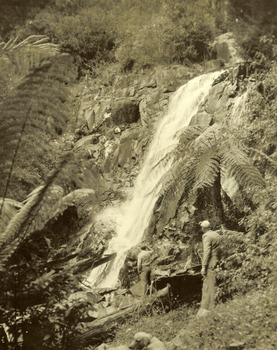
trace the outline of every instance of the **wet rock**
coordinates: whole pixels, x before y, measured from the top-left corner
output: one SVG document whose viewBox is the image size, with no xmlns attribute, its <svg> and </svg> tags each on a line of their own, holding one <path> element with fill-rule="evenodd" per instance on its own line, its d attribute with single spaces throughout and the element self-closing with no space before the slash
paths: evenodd
<svg viewBox="0 0 277 350">
<path fill-rule="evenodd" d="M 209 310 L 200 308 L 198 312 L 197 313 L 196 317 L 199 318 L 206 317 L 210 312 Z"/>
<path fill-rule="evenodd" d="M 220 99 L 222 97 L 226 84 L 223 82 L 212 87 L 208 96 L 206 106 L 205 104 L 205 109 L 207 113 L 212 114 L 214 114 L 217 109 L 222 102 Z"/>
<path fill-rule="evenodd" d="M 165 346 L 164 345 L 158 338 L 154 337 L 150 334 L 143 332 L 139 332 L 134 336 L 134 340 L 129 347 L 129 349 L 136 350 L 165 350 Z"/>
<path fill-rule="evenodd" d="M 137 158 L 137 154 L 135 150 L 137 146 L 137 141 L 140 137 L 140 133 L 138 129 L 126 129 L 122 134 L 122 138 L 121 136 L 120 143 L 118 157 L 118 165 L 121 167 L 125 167 L 125 166 L 133 164 L 135 159 Z"/>
<path fill-rule="evenodd" d="M 132 343 L 129 347 L 134 350 L 141 349 L 149 344 L 151 344 L 150 343 L 152 336 L 151 334 L 143 332 L 139 332 L 135 334 L 134 339 L 134 343 Z"/>
<path fill-rule="evenodd" d="M 207 127 L 211 125 L 213 120 L 213 117 L 207 113 L 203 112 L 201 113 L 199 113 L 193 116 L 191 120 L 190 125 L 198 125 L 202 126 Z"/>
<path fill-rule="evenodd" d="M 87 297 L 86 292 L 77 292 L 72 294 L 71 294 L 68 299 L 70 301 L 87 301 Z"/>
<path fill-rule="evenodd" d="M 108 349 L 108 345 L 103 343 L 104 344 L 102 344 L 95 349 L 96 350 L 107 350 Z"/>
<path fill-rule="evenodd" d="M 216 69 L 220 69 L 220 68 L 224 67 L 225 64 L 223 59 L 218 59 L 214 60 L 210 60 L 206 62 L 205 63 L 205 67 L 208 71 Z"/>
</svg>

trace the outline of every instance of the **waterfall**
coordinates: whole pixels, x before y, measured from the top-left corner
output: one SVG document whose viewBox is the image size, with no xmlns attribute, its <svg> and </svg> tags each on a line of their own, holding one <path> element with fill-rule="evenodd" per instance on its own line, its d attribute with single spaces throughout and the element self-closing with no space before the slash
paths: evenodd
<svg viewBox="0 0 277 350">
<path fill-rule="evenodd" d="M 114 287 L 117 282 L 119 272 L 123 264 L 129 249 L 138 244 L 143 238 L 145 231 L 148 227 L 153 211 L 156 202 L 159 196 L 159 189 L 157 186 L 161 178 L 169 170 L 171 165 L 169 160 L 165 165 L 163 162 L 159 163 L 162 157 L 177 146 L 179 140 L 177 135 L 177 131 L 189 125 L 192 116 L 196 114 L 200 105 L 208 94 L 213 81 L 219 76 L 220 72 L 215 72 L 196 77 L 178 89 L 171 98 L 168 109 L 168 113 L 162 119 L 158 125 L 152 142 L 149 147 L 148 151 L 140 172 L 135 182 L 132 194 L 130 198 L 116 207 L 111 207 L 104 210 L 98 215 L 97 219 L 114 227 L 116 234 L 111 240 L 106 254 L 116 252 L 117 256 L 113 261 L 92 270 L 87 280 L 92 286 L 103 287 Z"/>
</svg>

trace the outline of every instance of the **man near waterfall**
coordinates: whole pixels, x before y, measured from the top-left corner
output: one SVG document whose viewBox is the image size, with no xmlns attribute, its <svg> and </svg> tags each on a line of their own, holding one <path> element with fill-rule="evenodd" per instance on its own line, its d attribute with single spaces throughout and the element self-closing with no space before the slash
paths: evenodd
<svg viewBox="0 0 277 350">
<path fill-rule="evenodd" d="M 201 229 L 203 233 L 202 239 L 203 245 L 203 254 L 201 274 L 202 274 L 203 278 L 202 296 L 200 309 L 197 314 L 197 317 L 201 317 L 206 315 L 214 306 L 215 300 L 215 293 L 216 281 L 215 268 L 218 262 L 220 238 L 219 234 L 216 232 L 211 230 L 211 225 L 209 221 L 205 220 L 200 223 Z"/>
<path fill-rule="evenodd" d="M 146 244 L 145 242 L 142 242 L 141 247 L 141 251 L 138 255 L 137 262 L 137 270 L 139 274 L 141 283 L 142 283 L 142 294 L 146 296 L 149 287 L 151 283 L 150 277 L 151 275 L 151 260 L 153 252 Z"/>
</svg>

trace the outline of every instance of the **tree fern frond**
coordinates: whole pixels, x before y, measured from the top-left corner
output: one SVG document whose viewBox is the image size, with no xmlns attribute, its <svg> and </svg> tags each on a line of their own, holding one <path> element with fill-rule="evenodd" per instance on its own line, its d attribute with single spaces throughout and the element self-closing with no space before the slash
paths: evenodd
<svg viewBox="0 0 277 350">
<path fill-rule="evenodd" d="M 92 189 L 79 189 L 71 192 L 65 196 L 62 196 L 63 192 L 64 192 L 60 186 L 54 186 L 51 190 L 51 195 L 44 197 L 40 204 L 38 216 L 37 214 L 33 219 L 28 228 L 28 231 L 33 232 L 43 229 L 49 220 L 55 219 L 59 215 L 65 211 L 68 207 L 73 205 L 77 205 L 81 203 L 85 204 L 90 197 L 95 193 Z M 57 198 L 53 197 L 52 196 L 55 192 L 58 194 Z"/>
<path fill-rule="evenodd" d="M 150 158 L 149 162 L 154 170 L 156 168 L 158 167 L 162 164 L 166 164 L 171 158 L 172 160 L 172 154 L 174 150 L 176 147 L 175 145 L 171 145 L 167 147 L 166 148 L 155 153 L 154 157 Z"/>
<path fill-rule="evenodd" d="M 235 145 L 231 142 L 227 142 L 222 145 L 220 152 L 222 161 L 226 166 L 230 173 L 240 185 L 244 187 L 253 186 L 264 187 L 265 183 L 263 178 L 261 174 L 255 166 L 251 164 L 249 159 L 245 153 Z"/>
<path fill-rule="evenodd" d="M 218 124 L 213 124 L 213 125 L 205 129 L 204 132 L 199 135 L 195 140 L 195 148 L 199 148 L 208 149 L 213 146 L 219 143 L 224 137 L 224 133 L 225 131 L 223 127 Z"/>
<path fill-rule="evenodd" d="M 22 41 L 18 43 L 18 37 L 10 39 L 7 43 L 0 43 L 0 58 L 6 56 L 14 66 L 17 74 L 24 76 L 33 69 L 40 64 L 41 60 L 46 57 L 57 55 L 60 51 L 59 46 L 51 43 L 49 43 L 49 38 L 43 35 L 31 35 Z"/>
<path fill-rule="evenodd" d="M 79 204 L 80 202 L 85 203 L 94 193 L 94 191 L 90 189 L 82 189 L 76 190 L 63 197 L 63 189 L 59 186 L 54 185 L 49 188 L 41 198 L 41 192 L 45 189 L 41 186 L 32 192 L 26 200 L 25 204 L 22 208 L 12 219 L 9 223 L 7 228 L 0 240 L 0 247 L 4 247 L 3 251 L 0 254 L 0 265 L 4 266 L 5 263 L 16 250 L 20 244 L 34 232 L 38 231 L 43 229 L 49 220 L 54 219 L 66 209 L 70 206 Z M 19 234 L 18 238 L 14 236 L 18 233 L 19 227 L 18 225 L 25 219 L 24 234 Z M 34 209 L 34 204 L 36 203 L 38 198 L 40 198 L 38 207 Z M 33 207 L 32 212 L 29 210 Z"/>
<path fill-rule="evenodd" d="M 81 203 L 85 204 L 87 200 L 89 200 L 95 193 L 95 191 L 91 189 L 79 189 L 69 193 L 69 194 L 62 198 L 61 202 L 51 217 L 51 220 L 55 218 L 60 214 L 67 208 L 70 206 L 75 205 Z"/>
<path fill-rule="evenodd" d="M 50 175 L 44 185 L 35 191 L 28 201 L 22 208 L 12 219 L 9 223 L 5 231 L 0 238 L 0 270 L 4 267 L 6 262 L 13 254 L 21 242 L 29 236 L 31 232 L 30 233 L 29 227 L 37 213 L 37 208 L 39 208 L 45 196 L 51 197 L 51 187 L 60 174 L 62 170 L 69 161 L 70 159 L 70 154 L 61 161 L 59 165 Z"/>
<path fill-rule="evenodd" d="M 192 144 L 195 140 L 201 133 L 203 131 L 203 127 L 197 125 L 195 126 L 188 126 L 183 128 L 177 132 L 175 136 L 179 141 L 177 147 L 174 145 L 170 146 L 164 150 L 161 151 L 157 153 L 156 154 L 155 158 L 153 159 L 154 167 L 157 167 L 162 164 L 166 164 L 167 162 L 172 161 L 174 162 L 180 158 Z M 155 165 L 156 158 L 160 160 L 156 162 L 156 164 Z"/>
<path fill-rule="evenodd" d="M 204 128 L 202 126 L 196 125 L 194 126 L 188 126 L 181 129 L 176 133 L 176 137 L 180 138 L 179 139 L 179 144 L 187 146 L 190 142 L 191 141 L 195 140 L 196 138 L 200 136 L 203 131 Z"/>
<path fill-rule="evenodd" d="M 63 191 L 61 187 L 55 186 L 49 188 L 47 192 L 47 196 L 40 196 L 45 186 L 40 186 L 31 193 L 25 202 L 24 205 L 18 213 L 12 219 L 8 225 L 6 230 L 0 238 L 0 248 L 4 244 L 8 243 L 15 239 L 15 235 L 19 232 L 20 225 L 27 220 L 27 218 L 30 212 L 30 208 L 34 207 L 37 201 L 37 198 L 40 198 L 40 206 L 46 201 L 50 202 L 52 205 L 62 197 Z M 40 220 L 45 220 L 45 213 L 41 211 Z"/>
<path fill-rule="evenodd" d="M 244 151 L 236 145 L 235 144 L 235 143 L 231 141 L 233 140 L 227 139 L 221 145 L 220 149 L 219 150 L 220 155 L 223 161 L 226 165 L 230 166 L 234 165 L 238 163 L 243 163 L 247 164 L 249 163 L 249 159 Z"/>
<path fill-rule="evenodd" d="M 173 198 L 179 190 L 179 189 L 183 187 L 185 192 L 189 191 L 193 187 L 195 179 L 195 159 L 179 159 L 172 167 L 169 172 L 166 173 L 161 179 L 158 186 L 162 186 L 160 192 L 163 197 L 168 197 L 169 200 Z"/>
<path fill-rule="evenodd" d="M 60 55 L 50 59 L 28 76 L 24 82 L 16 88 L 14 96 L 7 97 L 0 106 L 0 120 L 1 124 L 0 133 L 0 153 L 2 161 L 2 165 L 8 160 L 13 160 L 13 166 L 10 170 L 5 191 L 2 197 L 6 197 L 7 190 L 13 171 L 13 167 L 17 165 L 19 150 L 23 147 L 26 151 L 29 146 L 30 157 L 36 157 L 30 148 L 37 148 L 38 152 L 47 154 L 49 150 L 49 143 L 51 132 L 55 138 L 57 129 L 62 130 L 66 124 L 67 115 L 64 111 L 64 102 L 69 94 L 69 92 L 65 85 L 72 76 L 72 58 L 68 55 Z M 7 172 L 5 166 L 0 166 L 0 177 L 3 181 Z M 37 140 L 32 136 L 37 134 Z"/>
<path fill-rule="evenodd" d="M 6 228 L 11 219 L 15 216 L 18 211 L 18 210 L 22 208 L 22 203 L 16 201 L 11 199 L 5 198 L 5 201 L 2 197 L 0 200 L 0 204 L 1 208 L 3 204 L 3 206 L 2 213 L 0 221 L 0 232 L 3 232 Z"/>
<path fill-rule="evenodd" d="M 269 156 L 263 152 L 259 150 L 255 149 L 251 147 L 248 147 L 247 150 L 250 151 L 250 156 L 255 156 L 259 155 L 262 159 L 265 159 L 270 166 L 269 165 L 269 170 L 274 174 L 276 174 L 277 172 L 277 162 Z"/>
<path fill-rule="evenodd" d="M 218 154 L 218 150 L 217 147 L 212 147 L 207 149 L 206 149 L 204 153 L 203 151 L 198 159 L 197 157 L 197 163 L 195 179 L 194 190 L 205 187 L 213 185 L 218 175 L 220 168 L 220 158 Z"/>
<path fill-rule="evenodd" d="M 251 187 L 249 186 L 263 188 L 265 186 L 265 182 L 261 174 L 258 170 L 257 168 L 250 164 L 236 164 L 230 168 L 230 172 L 231 174 L 239 184 L 243 187 Z"/>
</svg>

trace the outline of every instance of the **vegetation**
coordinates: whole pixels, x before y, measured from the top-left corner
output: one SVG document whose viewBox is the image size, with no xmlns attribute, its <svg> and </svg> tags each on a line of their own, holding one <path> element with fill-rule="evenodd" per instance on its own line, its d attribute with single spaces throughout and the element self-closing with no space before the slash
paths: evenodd
<svg viewBox="0 0 277 350">
<path fill-rule="evenodd" d="M 126 0 L 114 1 L 72 0 L 65 2 L 60 0 L 36 1 L 29 0 L 20 5 L 14 0 L 2 5 L 0 35 L 5 39 L 13 33 L 19 35 L 22 40 L 31 35 L 46 35 L 50 38 L 52 43 L 59 44 L 63 52 L 70 53 L 75 59 L 81 74 L 85 72 L 95 72 L 95 67 L 104 62 L 118 61 L 123 69 L 130 69 L 160 64 L 201 62 L 210 56 L 209 43 L 216 34 L 230 30 L 235 31 L 245 53 L 250 59 L 259 58 L 264 61 L 265 57 L 271 59 L 273 55 L 272 46 L 276 36 L 276 11 L 273 0 L 256 0 L 251 2 L 234 0 L 230 1 L 197 0 L 192 2 L 166 0 L 162 1 L 152 1 L 140 0 L 132 1 Z"/>
<path fill-rule="evenodd" d="M 84 189 L 76 189 L 76 169 L 81 170 L 80 163 L 71 151 L 71 145 L 66 145 L 65 131 L 68 118 L 66 102 L 70 95 L 68 86 L 73 82 L 74 70 L 71 57 L 66 54 L 60 54 L 56 46 L 45 43 L 45 37 L 29 37 L 20 43 L 14 40 L 1 45 L 2 59 L 8 61 L 11 67 L 11 79 L 13 84 L 6 86 L 0 106 L 1 114 L 1 164 L 0 173 L 2 193 L 1 205 L 0 272 L 3 285 L 1 293 L 1 321 L 9 325 L 9 333 L 12 338 L 8 340 L 5 333 L 2 333 L 1 346 L 14 348 L 19 346 L 30 349 L 43 341 L 46 335 L 49 344 L 53 341 L 53 349 L 57 347 L 62 338 L 64 344 L 71 330 L 70 326 L 61 328 L 60 334 L 57 339 L 56 321 L 61 320 L 62 316 L 58 316 L 59 308 L 56 304 L 68 292 L 77 287 L 78 281 L 72 276 L 72 268 L 60 273 L 52 269 L 48 259 L 65 257 L 71 248 L 62 249 L 63 244 L 69 242 L 71 232 L 77 228 L 76 223 L 71 227 L 66 226 L 73 222 L 63 223 L 58 238 L 52 236 L 51 221 L 71 208 L 79 201 L 85 202 L 95 191 Z M 39 333 L 33 325 L 41 324 L 43 331 Z M 56 332 L 53 339 L 47 335 L 50 330 Z M 20 201 L 24 199 L 23 203 L 8 198 L 14 198 Z M 57 315 L 53 323 L 53 313 Z M 12 87 L 16 80 L 18 86 Z M 75 221 L 79 218 L 75 212 Z M 56 141 L 63 137 L 62 142 Z"/>
<path fill-rule="evenodd" d="M 101 62 L 119 61 L 123 69 L 145 66 L 156 64 L 181 63 L 186 64 L 191 62 L 200 61 L 208 57 L 208 44 L 215 34 L 216 30 L 216 20 L 215 11 L 212 11 L 207 0 L 198 0 L 192 5 L 184 1 L 173 2 L 169 0 L 159 1 L 106 1 L 72 0 L 65 5 L 59 0 L 47 2 L 45 8 L 38 11 L 39 6 L 34 7 L 34 11 L 25 16 L 26 22 L 24 27 L 18 28 L 17 33 L 22 38 L 34 34 L 47 35 L 53 43 L 59 44 L 63 52 L 72 54 L 81 70 L 90 71 Z M 6 34 L 8 27 L 1 31 Z"/>
<path fill-rule="evenodd" d="M 276 348 L 277 339 L 276 336 L 277 325 L 276 312 L 276 302 L 273 288 L 264 292 L 256 292 L 250 293 L 245 297 L 238 297 L 234 300 L 227 303 L 218 305 L 215 310 L 203 319 L 200 320 L 195 317 L 196 310 L 195 306 L 185 307 L 165 313 L 156 314 L 154 317 L 146 316 L 142 317 L 138 320 L 120 327 L 111 345 L 130 344 L 135 334 L 139 331 L 143 331 L 156 336 L 165 343 L 173 339 L 178 333 L 178 339 L 176 339 L 176 349 L 185 349 L 189 350 L 198 349 L 225 349 L 232 345 L 243 346 L 244 349 L 254 349 L 261 350 L 265 349 L 272 350 Z"/>
<path fill-rule="evenodd" d="M 74 264 L 58 265 L 74 259 L 80 251 L 76 232 L 80 227 L 76 204 L 91 199 L 94 190 L 80 189 L 82 163 L 72 151 L 72 141 L 67 139 L 68 121 L 74 123 L 73 112 L 69 110 L 70 90 L 77 74 L 96 73 L 97 67 L 117 61 L 123 71 L 144 69 L 154 65 L 178 63 L 185 65 L 203 61 L 210 57 L 209 45 L 215 35 L 232 28 L 237 34 L 245 55 L 255 69 L 257 82 L 247 92 L 247 107 L 241 117 L 241 124 L 207 128 L 195 127 L 181 131 L 181 142 L 174 154 L 174 162 L 170 175 L 163 179 L 163 197 L 160 210 L 162 216 L 172 195 L 182 192 L 182 200 L 198 196 L 203 189 L 215 189 L 218 206 L 218 217 L 228 228 L 223 230 L 222 262 L 218 268 L 219 286 L 218 301 L 225 301 L 201 323 L 193 317 L 195 309 L 187 308 L 160 314 L 153 309 L 154 317 L 145 317 L 118 332 L 120 343 L 130 341 L 122 335 L 142 330 L 155 334 L 164 341 L 170 341 L 180 328 L 187 327 L 181 336 L 188 349 L 228 346 L 233 340 L 247 343 L 245 348 L 272 349 L 276 348 L 276 304 L 272 287 L 276 277 L 277 227 L 276 210 L 277 120 L 277 92 L 276 88 L 277 70 L 274 48 L 276 32 L 276 15 L 273 0 L 229 1 L 228 17 L 224 1 L 198 0 L 194 1 L 102 0 L 77 0 L 19 1 L 13 0 L 0 5 L 0 70 L 0 168 L 1 202 L 0 272 L 2 284 L 0 296 L 0 322 L 9 325 L 10 340 L 2 332 L 0 348 L 21 349 L 57 349 L 83 348 L 77 336 L 80 329 L 78 323 L 87 307 L 85 302 L 73 307 L 67 301 L 68 294 L 79 290 L 79 281 L 75 273 Z M 230 214 L 226 209 L 221 184 L 225 173 L 231 174 L 240 186 L 242 193 L 240 213 L 233 220 L 238 221 L 239 232 L 229 227 Z M 93 257 L 97 258 L 98 250 Z"/>
</svg>

